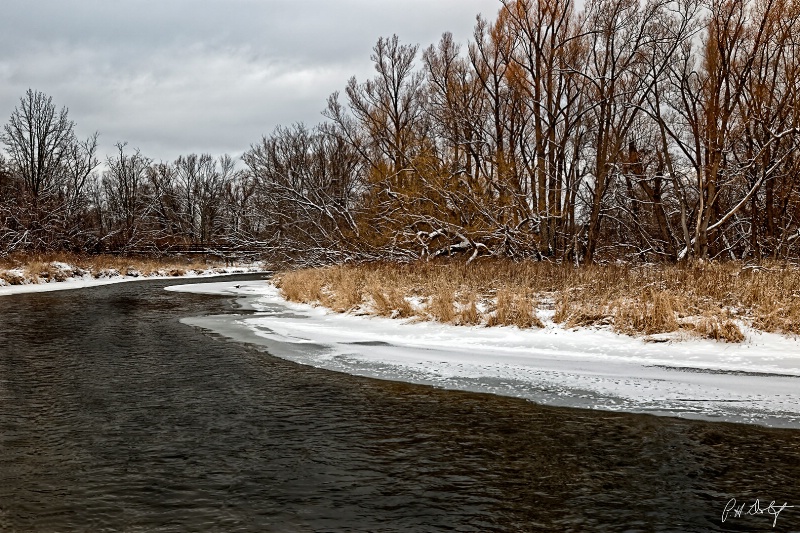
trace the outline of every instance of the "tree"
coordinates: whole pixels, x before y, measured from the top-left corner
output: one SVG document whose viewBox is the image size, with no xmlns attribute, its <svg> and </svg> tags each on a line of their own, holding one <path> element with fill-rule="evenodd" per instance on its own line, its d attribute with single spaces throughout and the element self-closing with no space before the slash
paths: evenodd
<svg viewBox="0 0 800 533">
<path fill-rule="evenodd" d="M 552 256 L 558 248 L 564 249 L 569 241 L 564 238 L 569 217 L 563 215 L 574 209 L 577 175 L 576 158 L 571 157 L 579 148 L 582 137 L 582 125 L 586 102 L 580 74 L 586 67 L 584 57 L 589 56 L 586 42 L 572 1 L 552 2 L 545 0 L 517 0 L 503 2 L 509 30 L 516 42 L 513 52 L 508 58 L 515 74 L 510 80 L 526 96 L 523 100 L 530 125 L 530 133 L 523 137 L 519 147 L 519 156 L 530 181 L 527 188 L 530 201 L 539 230 L 539 246 L 542 253 Z"/>
<path fill-rule="evenodd" d="M 269 245 L 280 249 L 283 257 L 345 258 L 347 246 L 361 244 L 354 215 L 359 208 L 359 196 L 363 191 L 364 160 L 334 125 L 324 125 L 309 129 L 300 123 L 288 128 L 279 127 L 270 136 L 266 136 L 242 156 L 248 168 L 247 177 L 241 184 L 251 181 L 255 192 L 253 200 Z"/>
<path fill-rule="evenodd" d="M 373 49 L 372 60 L 378 75 L 360 85 L 354 77 L 350 79 L 346 88 L 349 110 L 372 141 L 365 154 L 368 158 L 377 179 L 389 178 L 392 186 L 402 189 L 410 185 L 408 177 L 408 163 L 419 143 L 422 112 L 422 76 L 414 70 L 414 62 L 419 46 L 401 44 L 395 34 L 390 38 L 380 38 Z M 325 113 L 330 118 L 342 127 L 346 125 L 342 120 L 334 97 Z"/>
<path fill-rule="evenodd" d="M 216 242 L 222 228 L 221 208 L 225 191 L 235 177 L 234 162 L 227 154 L 216 159 L 209 154 L 191 154 L 186 156 L 180 156 L 174 163 L 174 171 L 172 175 L 176 182 L 175 192 L 179 211 L 179 217 L 183 235 L 192 244 L 198 244 L 207 246 Z"/>
<path fill-rule="evenodd" d="M 150 168 L 151 160 L 142 155 L 138 149 L 132 154 L 125 154 L 125 143 L 117 143 L 117 157 L 108 157 L 107 162 L 108 170 L 103 174 L 102 185 L 105 201 L 104 212 L 107 223 L 107 238 L 114 243 L 114 248 L 124 250 L 139 245 L 144 237 L 141 232 L 151 209 L 152 197 L 148 194 L 147 177 Z"/>
<path fill-rule="evenodd" d="M 94 155 L 96 148 L 96 135 L 83 142 L 78 141 L 74 133 L 74 123 L 68 117 L 68 110 L 64 106 L 58 112 L 50 97 L 41 92 L 28 89 L 13 112 L 0 138 L 5 145 L 10 156 L 13 167 L 23 181 L 25 188 L 35 199 L 57 187 L 67 184 L 68 173 L 73 184 L 82 188 L 84 179 L 97 165 Z"/>
<path fill-rule="evenodd" d="M 14 110 L 0 137 L 9 156 L 9 171 L 14 182 L 14 204 L 6 216 L 5 234 L 6 248 L 28 247 L 36 249 L 85 248 L 94 237 L 84 214 L 87 205 L 86 190 L 87 180 L 98 164 L 95 154 L 97 146 L 97 133 L 80 142 L 74 134 L 74 124 L 68 117 L 68 109 L 57 110 L 51 98 L 40 92 L 29 89 Z"/>
</svg>

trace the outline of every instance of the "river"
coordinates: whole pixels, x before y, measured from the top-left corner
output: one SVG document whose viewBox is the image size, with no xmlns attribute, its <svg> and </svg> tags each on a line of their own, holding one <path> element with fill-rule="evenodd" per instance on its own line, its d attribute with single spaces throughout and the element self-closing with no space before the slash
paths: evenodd
<svg viewBox="0 0 800 533">
<path fill-rule="evenodd" d="M 184 318 L 244 312 L 228 297 L 164 291 L 174 280 L 130 283 L 59 292 L 19 295 L 0 298 L 0 531 L 39 532 L 64 531 L 476 531 L 800 531 L 800 431 L 642 415 L 540 406 L 523 400 L 358 377 L 297 364 L 274 357 L 255 346 L 227 340 L 181 322 Z M 773 526 L 774 515 L 721 515 L 731 498 L 755 510 L 788 503 Z"/>
</svg>

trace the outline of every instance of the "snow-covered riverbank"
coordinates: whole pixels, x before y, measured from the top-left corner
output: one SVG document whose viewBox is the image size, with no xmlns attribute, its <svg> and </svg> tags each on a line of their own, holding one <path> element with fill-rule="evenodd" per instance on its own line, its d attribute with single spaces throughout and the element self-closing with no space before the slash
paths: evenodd
<svg viewBox="0 0 800 533">
<path fill-rule="evenodd" d="M 12 285 L 0 283 L 0 296 L 27 293 L 77 289 L 124 282 L 165 279 L 188 279 L 265 271 L 265 266 L 259 263 L 239 266 L 210 268 L 203 270 L 187 270 L 178 275 L 171 274 L 167 271 L 150 275 L 142 275 L 136 272 L 124 273 L 117 271 L 104 272 L 97 277 L 89 272 L 81 273 L 70 265 L 64 265 L 64 271 L 71 274 L 60 281 L 53 279 L 36 283 L 30 282 Z M 21 270 L 18 275 L 22 276 Z"/>
<path fill-rule="evenodd" d="M 286 302 L 273 285 L 263 282 L 223 282 L 169 287 L 169 290 L 240 296 L 257 313 L 250 315 L 190 318 L 184 321 L 238 339 L 263 345 L 272 355 L 323 368 L 365 376 L 525 398 L 544 404 L 668 415 L 800 428 L 800 340 L 780 335 L 746 331 L 747 341 L 737 344 L 695 339 L 678 342 L 654 343 L 600 329 L 568 330 L 549 321 L 544 329 L 522 330 L 512 327 L 467 327 L 334 313 L 323 308 Z"/>
</svg>

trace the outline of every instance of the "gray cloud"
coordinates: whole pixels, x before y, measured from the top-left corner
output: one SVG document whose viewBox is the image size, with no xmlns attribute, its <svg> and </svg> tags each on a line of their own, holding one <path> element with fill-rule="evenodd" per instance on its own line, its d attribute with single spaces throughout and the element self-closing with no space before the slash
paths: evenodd
<svg viewBox="0 0 800 533">
<path fill-rule="evenodd" d="M 52 96 L 57 105 L 67 106 L 80 134 L 100 131 L 101 155 L 110 154 L 116 141 L 126 141 L 154 159 L 170 160 L 187 152 L 239 153 L 277 125 L 299 121 L 317 123 L 328 94 L 343 88 L 351 74 L 363 79 L 372 75 L 370 51 L 378 37 L 397 33 L 404 43 L 434 44 L 443 31 L 452 31 L 461 43 L 468 39 L 478 12 L 492 19 L 500 6 L 499 0 L 329 0 L 127 0 L 4 0 L 0 13 L 0 122 L 4 123 L 25 90 L 30 87 Z"/>
</svg>

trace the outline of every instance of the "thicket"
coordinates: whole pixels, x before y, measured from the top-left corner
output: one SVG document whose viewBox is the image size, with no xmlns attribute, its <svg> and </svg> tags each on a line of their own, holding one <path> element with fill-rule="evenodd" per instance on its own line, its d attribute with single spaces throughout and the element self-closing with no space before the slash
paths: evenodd
<svg viewBox="0 0 800 533">
<path fill-rule="evenodd" d="M 478 18 L 471 41 L 463 47 L 448 34 L 423 51 L 394 37 L 379 39 L 372 52 L 376 75 L 367 81 L 351 80 L 327 101 L 322 125 L 279 127 L 243 154 L 244 170 L 237 171 L 229 157 L 189 156 L 158 165 L 121 144 L 102 175 L 94 175 L 94 138 L 79 143 L 72 132 L 53 144 L 58 157 L 37 159 L 21 149 L 31 136 L 22 119 L 35 102 L 45 100 L 55 121 L 73 126 L 41 93 L 27 93 L 1 137 L 9 157 L 0 167 L 0 251 L 24 248 L 122 249 L 146 246 L 162 247 L 175 242 L 258 246 L 277 257 L 319 263 L 357 259 L 410 259 L 458 254 L 590 263 L 607 259 L 672 262 L 691 258 L 796 259 L 800 252 L 800 194 L 798 177 L 800 130 L 800 2 L 786 0 L 589 0 L 578 6 L 574 1 L 511 0 L 503 2 L 494 21 Z"/>
</svg>

